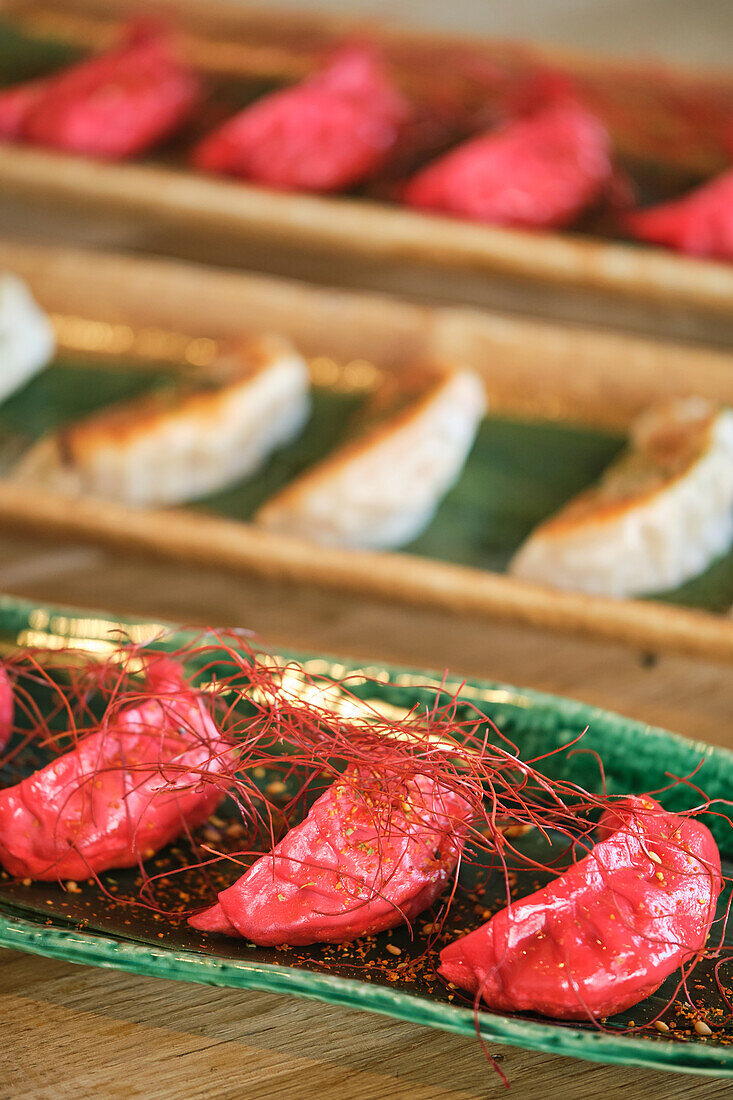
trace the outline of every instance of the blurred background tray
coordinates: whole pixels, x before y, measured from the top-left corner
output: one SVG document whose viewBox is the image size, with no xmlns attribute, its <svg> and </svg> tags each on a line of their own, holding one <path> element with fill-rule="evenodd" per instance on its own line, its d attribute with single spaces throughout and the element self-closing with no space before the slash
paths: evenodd
<svg viewBox="0 0 733 1100">
<path fill-rule="evenodd" d="M 0 146 L 0 191 L 9 201 L 0 228 L 16 227 L 88 243 L 101 237 L 108 243 L 291 274 L 320 281 L 414 293 L 437 300 L 465 301 L 728 344 L 733 343 L 733 265 L 692 259 L 659 249 L 572 233 L 526 233 L 432 216 L 362 198 L 330 198 L 282 193 L 187 171 L 178 144 L 141 163 L 108 164 L 16 146 Z M 338 17 L 256 12 L 244 5 L 187 1 L 166 6 L 173 20 L 184 29 L 183 48 L 191 62 L 206 73 L 213 92 L 236 104 L 311 70 L 321 56 L 345 37 L 369 33 L 410 80 L 437 68 L 457 73 L 468 50 L 504 72 L 529 72 L 551 64 L 571 73 L 591 105 L 609 125 L 621 155 L 650 180 L 664 174 L 689 183 L 721 169 L 729 159 L 727 126 L 733 109 L 733 77 L 705 75 L 516 44 L 394 31 Z M 8 82 L 54 67 L 85 49 L 102 47 L 112 41 L 121 19 L 143 7 L 134 0 L 5 0 L 0 50 L 13 61 L 3 66 Z M 460 77 L 458 93 L 476 97 L 470 77 Z"/>
<path fill-rule="evenodd" d="M 8 524 L 122 548 L 144 549 L 164 558 L 303 583 L 310 586 L 385 597 L 394 602 L 464 612 L 630 643 L 640 647 L 733 659 L 733 619 L 723 613 L 733 601 L 733 554 L 699 579 L 661 600 L 612 600 L 543 589 L 497 573 L 529 529 L 600 472 L 621 445 L 625 425 L 651 399 L 692 393 L 733 404 L 733 366 L 727 354 L 463 309 L 432 308 L 369 295 L 330 290 L 234 272 L 210 271 L 179 263 L 0 243 L 0 265 L 23 276 L 56 323 L 62 351 L 59 363 L 6 404 L 0 423 L 5 426 L 6 464 L 25 443 L 64 420 L 147 387 L 168 372 L 212 354 L 217 339 L 249 329 L 278 331 L 289 335 L 309 358 L 317 386 L 315 419 L 300 441 L 278 454 L 253 482 L 181 510 L 142 510 L 83 498 L 70 507 L 62 498 L 8 483 L 0 484 L 0 514 Z M 465 361 L 486 379 L 492 409 L 461 480 L 445 500 L 429 530 L 402 554 L 332 549 L 258 529 L 245 522 L 261 499 L 330 447 L 343 429 L 344 411 L 354 407 L 383 371 L 398 370 L 422 355 Z"/>
</svg>

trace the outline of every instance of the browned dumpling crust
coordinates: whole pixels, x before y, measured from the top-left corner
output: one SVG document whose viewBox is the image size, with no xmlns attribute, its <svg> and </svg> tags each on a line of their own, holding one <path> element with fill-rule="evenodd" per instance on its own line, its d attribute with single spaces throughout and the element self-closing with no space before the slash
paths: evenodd
<svg viewBox="0 0 733 1100">
<path fill-rule="evenodd" d="M 517 577 L 555 587 L 611 596 L 632 596 L 674 588 L 705 570 L 715 558 L 727 552 L 733 541 L 733 413 L 696 398 L 671 400 L 642 414 L 632 428 L 628 449 L 609 467 L 597 485 L 580 494 L 532 533 L 511 561 L 510 572 Z"/>
<path fill-rule="evenodd" d="M 271 530 L 299 536 L 324 544 L 371 548 L 396 547 L 408 543 L 428 525 L 440 500 L 457 479 L 469 453 L 486 406 L 484 385 L 478 376 L 466 368 L 424 364 L 390 378 L 375 394 L 352 440 L 281 491 L 261 508 L 255 520 Z"/>
<path fill-rule="evenodd" d="M 135 505 L 166 505 L 204 496 L 253 473 L 272 450 L 298 435 L 310 412 L 310 384 L 307 364 L 287 341 L 275 336 L 259 336 L 232 343 L 206 373 L 147 396 L 100 411 L 41 440 L 21 459 L 13 477 L 71 495 L 85 494 Z"/>
</svg>

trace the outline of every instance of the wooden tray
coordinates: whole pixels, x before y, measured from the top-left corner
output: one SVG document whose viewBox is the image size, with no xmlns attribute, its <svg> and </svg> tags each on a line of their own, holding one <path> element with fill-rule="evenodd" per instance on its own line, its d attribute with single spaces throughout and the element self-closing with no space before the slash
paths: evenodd
<svg viewBox="0 0 733 1100">
<path fill-rule="evenodd" d="M 162 260 L 148 260 L 0 242 L 0 265 L 25 277 L 58 326 L 61 348 L 77 362 L 85 355 L 108 367 L 107 399 L 120 394 L 124 372 L 169 369 L 186 362 L 206 362 L 218 338 L 248 329 L 283 331 L 309 356 L 319 392 L 342 401 L 372 386 L 380 370 L 397 370 L 418 354 L 457 358 L 473 365 L 485 377 L 500 437 L 520 439 L 522 452 L 532 451 L 552 429 L 572 445 L 572 461 L 582 461 L 580 480 L 593 478 L 620 444 L 620 431 L 653 398 L 694 393 L 733 404 L 733 361 L 725 354 L 584 329 L 571 329 L 466 309 L 435 308 Z M 427 605 L 622 641 L 647 650 L 673 650 L 733 661 L 733 618 L 708 610 L 648 600 L 613 600 L 548 590 L 478 566 L 474 556 L 451 544 L 444 521 L 435 523 L 409 553 L 380 553 L 323 548 L 299 539 L 276 535 L 228 517 L 246 515 L 252 505 L 250 488 L 181 510 L 140 510 L 84 498 L 73 505 L 49 493 L 0 482 L 0 516 L 9 525 L 192 562 L 333 589 L 370 594 L 408 604 Z M 437 516 L 481 521 L 483 470 L 480 447 L 465 477 Z M 80 412 L 78 380 L 63 406 L 60 383 L 51 382 L 51 396 L 31 404 L 36 431 L 43 431 L 57 418 Z M 730 557 L 711 583 L 673 598 L 713 605 L 733 579 Z M 259 492 L 312 458 L 313 436 L 300 452 L 258 478 Z M 579 486 L 562 478 L 551 489 L 557 499 L 540 500 L 540 511 L 550 511 Z M 536 482 L 535 493 L 546 492 L 544 480 Z M 57 379 L 56 367 L 40 378 Z M 535 468 L 542 466 L 542 454 L 533 457 Z M 325 434 L 315 446 L 329 445 Z M 12 405 L 2 415 L 15 417 Z"/>
<path fill-rule="evenodd" d="M 685 309 L 708 316 L 713 339 L 733 340 L 733 265 L 693 259 L 650 247 L 568 233 L 533 233 L 473 224 L 362 199 L 286 194 L 186 171 L 178 154 L 153 157 L 144 163 L 107 164 L 31 148 L 0 145 L 0 192 L 7 197 L 135 218 L 184 234 L 228 242 L 230 250 L 263 242 L 374 263 L 419 264 L 490 280 L 525 281 L 588 299 L 586 315 L 597 315 L 599 296 L 633 312 L 641 301 L 671 313 Z M 605 118 L 621 151 L 639 160 L 664 162 L 673 170 L 694 176 L 717 171 L 726 163 L 720 119 L 733 113 L 733 78 L 659 70 L 498 42 L 478 42 L 367 27 L 397 64 L 414 72 L 434 71 L 436 58 L 455 59 L 468 51 L 509 72 L 527 72 L 552 64 L 571 72 L 598 113 Z M 311 69 L 323 52 L 348 36 L 365 32 L 365 25 L 340 18 L 266 14 L 228 3 L 185 0 L 167 6 L 183 30 L 183 48 L 190 61 L 213 78 L 294 79 Z M 59 38 L 82 47 L 101 47 L 112 41 L 121 18 L 142 8 L 133 0 L 3 0 L 0 10 L 31 34 L 56 37 L 56 44 L 39 49 L 35 67 L 59 64 Z M 683 113 L 686 120 L 678 141 L 669 140 Z M 704 103 L 714 101 L 716 107 L 706 124 Z"/>
</svg>

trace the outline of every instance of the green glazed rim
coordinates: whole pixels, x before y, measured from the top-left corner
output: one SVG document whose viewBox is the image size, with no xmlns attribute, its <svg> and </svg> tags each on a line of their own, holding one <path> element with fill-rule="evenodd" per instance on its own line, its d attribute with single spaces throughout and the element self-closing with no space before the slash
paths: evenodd
<svg viewBox="0 0 733 1100">
<path fill-rule="evenodd" d="M 470 1037 L 476 1035 L 477 1022 L 484 1041 L 593 1061 L 733 1078 L 733 1048 L 698 1042 L 662 1042 L 495 1014 L 482 1009 L 476 1018 L 471 1008 L 442 1003 L 354 979 L 308 971 L 297 967 L 211 957 L 200 953 L 127 941 L 98 933 L 38 924 L 31 920 L 0 912 L 0 946 L 71 962 L 196 983 L 287 994 L 376 1013 Z M 709 792 L 713 797 L 733 785 L 733 752 L 707 746 L 596 707 L 549 694 L 488 681 L 466 680 L 467 693 L 540 719 L 535 725 L 542 732 L 543 726 L 576 729 L 587 725 L 602 736 L 612 762 L 608 772 L 639 756 L 638 766 L 646 770 L 645 757 L 656 760 L 657 769 L 677 771 L 704 752 L 707 788 L 713 779 L 718 790 Z M 71 636 L 81 636 L 93 613 L 37 604 L 12 597 L 0 597 L 0 636 L 6 641 L 14 641 L 42 617 L 47 623 L 57 619 Z M 378 671 L 385 694 L 393 701 L 396 693 L 409 694 L 411 686 L 430 684 L 432 673 L 390 666 L 367 670 L 371 677 Z M 287 658 L 334 667 L 334 677 L 362 668 L 360 664 L 339 659 L 287 652 Z M 96 618 L 104 623 L 144 626 L 147 620 L 101 614 Z M 183 637 L 173 632 L 165 644 L 173 648 Z"/>
</svg>

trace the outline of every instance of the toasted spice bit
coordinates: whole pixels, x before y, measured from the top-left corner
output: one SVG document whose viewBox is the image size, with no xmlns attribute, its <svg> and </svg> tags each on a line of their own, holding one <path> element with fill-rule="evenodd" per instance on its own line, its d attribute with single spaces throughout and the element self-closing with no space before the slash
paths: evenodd
<svg viewBox="0 0 733 1100">
<path fill-rule="evenodd" d="M 654 1026 L 656 1030 L 662 1033 L 668 1033 L 670 1030 L 669 1026 L 662 1020 L 658 1020 L 654 1022 Z"/>
<path fill-rule="evenodd" d="M 397 956 L 401 955 L 402 951 L 399 947 L 393 944 L 386 944 L 386 950 L 391 954 Z"/>
<path fill-rule="evenodd" d="M 704 1037 L 711 1036 L 713 1033 L 711 1029 L 705 1021 L 701 1020 L 696 1020 L 694 1024 L 694 1029 L 697 1034 Z"/>
<path fill-rule="evenodd" d="M 32 879 L 30 878 L 23 878 L 21 881 L 23 886 L 27 887 L 32 885 Z"/>
</svg>

